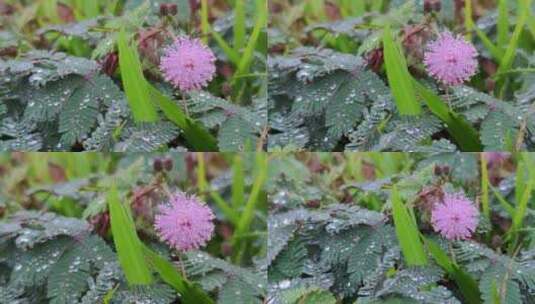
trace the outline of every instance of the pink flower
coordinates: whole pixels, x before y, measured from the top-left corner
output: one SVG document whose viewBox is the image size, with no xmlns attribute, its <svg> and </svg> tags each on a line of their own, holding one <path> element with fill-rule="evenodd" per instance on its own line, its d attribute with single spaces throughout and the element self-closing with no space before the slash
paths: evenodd
<svg viewBox="0 0 535 304">
<path fill-rule="evenodd" d="M 436 204 L 432 211 L 431 222 L 435 230 L 436 231 L 449 240 L 458 240 L 470 238 L 476 228 L 478 223 L 479 211 L 472 202 L 461 193 L 445 193 L 444 195 L 443 202 Z"/>
<path fill-rule="evenodd" d="M 160 206 L 159 214 L 156 215 L 155 224 L 155 228 L 161 239 L 165 241 L 171 246 L 180 251 L 186 251 L 198 248 L 205 245 L 207 241 L 211 239 L 214 229 L 213 219 L 215 218 L 211 209 L 206 205 L 202 203 L 194 196 L 188 196 L 184 193 L 178 192 L 172 197 L 169 205 L 164 205 Z"/>
<path fill-rule="evenodd" d="M 198 90 L 207 85 L 208 82 L 211 81 L 216 71 L 215 63 L 216 59 L 212 51 L 201 43 L 199 39 L 179 38 L 174 43 L 165 50 L 160 63 L 160 69 L 164 74 L 165 79 L 181 90 L 187 92 L 187 91 Z"/>
<path fill-rule="evenodd" d="M 447 32 L 441 34 L 439 38 L 428 45 L 428 50 L 425 54 L 424 63 L 429 74 L 441 82 L 446 85 L 459 85 L 468 80 L 475 74 L 478 66 L 477 57 L 477 51 L 473 45 L 465 40 L 461 37 L 453 37 L 451 33 Z"/>
</svg>

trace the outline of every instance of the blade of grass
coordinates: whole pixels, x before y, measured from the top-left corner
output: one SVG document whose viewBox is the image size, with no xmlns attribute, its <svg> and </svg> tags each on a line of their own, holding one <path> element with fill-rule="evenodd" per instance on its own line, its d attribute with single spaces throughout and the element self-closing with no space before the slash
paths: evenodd
<svg viewBox="0 0 535 304">
<path fill-rule="evenodd" d="M 211 299 L 201 288 L 189 281 L 183 278 L 182 274 L 176 269 L 175 265 L 146 246 L 143 246 L 143 252 L 151 265 L 165 282 L 171 286 L 179 293 L 182 303 L 189 303 L 210 304 L 215 303 Z"/>
<path fill-rule="evenodd" d="M 100 1 L 94 1 L 83 1 L 83 6 L 84 16 L 87 18 L 92 18 L 97 17 L 100 13 L 100 4 L 99 6 Z"/>
<path fill-rule="evenodd" d="M 519 0 L 518 15 L 518 19 L 512 35 L 499 67 L 496 73 L 500 74 L 510 69 L 513 63 L 520 37 L 529 16 L 531 7 L 531 0 Z"/>
<path fill-rule="evenodd" d="M 512 230 L 515 231 L 519 230 L 522 226 L 523 221 L 526 215 L 527 207 L 531 194 L 533 186 L 533 182 L 530 180 L 527 184 L 525 188 L 522 196 L 520 201 L 517 203 L 517 207 L 515 209 L 515 213 L 513 217 Z"/>
<path fill-rule="evenodd" d="M 419 115 L 421 112 L 421 106 L 417 101 L 416 96 L 404 55 L 402 53 L 399 43 L 395 42 L 389 25 L 387 25 L 384 30 L 383 37 L 384 59 L 388 81 L 397 107 L 401 115 Z"/>
<path fill-rule="evenodd" d="M 499 76 L 503 74 L 521 73 L 535 73 L 535 68 L 520 68 L 516 69 L 511 69 L 507 71 L 501 72 L 500 75 L 496 74 L 496 76 Z"/>
<path fill-rule="evenodd" d="M 504 54 L 504 51 L 493 44 L 489 37 L 481 30 L 479 28 L 475 27 L 475 31 L 477 35 L 480 39 L 491 55 L 498 63 L 501 62 L 502 58 Z"/>
<path fill-rule="evenodd" d="M 519 233 L 522 231 L 523 222 L 527 212 L 527 207 L 530 200 L 532 191 L 535 184 L 535 171 L 531 168 L 526 168 L 535 165 L 528 153 L 519 153 L 518 158 L 517 169 L 515 183 L 515 196 L 516 204 L 512 218 L 512 223 L 511 228 L 507 231 L 506 235 L 509 245 L 507 250 L 510 255 L 514 254 L 519 243 L 520 237 Z M 526 178 L 526 169 L 528 174 L 528 178 Z"/>
<path fill-rule="evenodd" d="M 407 265 L 427 265 L 427 259 L 416 223 L 399 196 L 396 186 L 394 185 L 391 191 L 392 210 L 396 233 L 401 249 Z"/>
<path fill-rule="evenodd" d="M 234 20 L 234 50 L 238 52 L 244 47 L 246 39 L 245 38 L 246 27 L 245 20 L 246 18 L 245 1 L 235 1 L 234 14 L 235 15 Z"/>
<path fill-rule="evenodd" d="M 490 187 L 496 197 L 502 206 L 511 217 L 511 218 L 514 216 L 515 210 L 513 206 L 507 202 L 503 196 L 502 196 L 498 190 L 491 186 Z"/>
<path fill-rule="evenodd" d="M 482 193 L 481 200 L 483 212 L 484 216 L 490 221 L 489 195 L 489 181 L 488 176 L 487 161 L 484 153 L 480 154 L 481 164 L 480 162 L 481 168 L 481 185 Z"/>
<path fill-rule="evenodd" d="M 147 84 L 143 74 L 142 68 L 136 48 L 130 46 L 125 32 L 123 27 L 119 33 L 118 38 L 119 60 L 122 81 L 126 96 L 130 106 L 135 122 L 154 122 L 158 119 L 158 115 L 151 101 Z"/>
<path fill-rule="evenodd" d="M 121 204 L 115 184 L 107 192 L 107 200 L 110 216 L 111 229 L 119 261 L 129 285 L 148 285 L 152 283 L 153 279 L 150 271 L 145 261 L 142 251 L 142 245 L 137 235 L 135 226 L 131 217 L 127 209 Z"/>
<path fill-rule="evenodd" d="M 481 304 L 481 293 L 477 281 L 468 273 L 464 271 L 454 264 L 448 256 L 440 246 L 430 239 L 426 239 L 425 241 L 427 249 L 437 264 L 443 268 L 453 280 L 456 284 L 461 292 L 466 304 Z"/>
<path fill-rule="evenodd" d="M 265 28 L 267 21 L 268 15 L 267 2 L 263 0 L 256 0 L 256 6 L 257 16 L 255 24 L 252 32 L 249 38 L 249 41 L 243 53 L 240 61 L 238 65 L 237 70 L 233 78 L 233 83 L 237 80 L 236 76 L 237 77 L 242 75 L 248 73 L 249 68 L 252 61 L 257 42 L 263 29 Z"/>
<path fill-rule="evenodd" d="M 204 199 L 204 195 L 208 190 L 208 183 L 206 179 L 206 172 L 204 154 L 203 152 L 198 152 L 196 153 L 197 165 L 197 186 L 200 192 L 199 198 Z"/>
<path fill-rule="evenodd" d="M 232 171 L 233 171 L 232 184 L 232 206 L 235 211 L 245 202 L 245 198 L 244 194 L 245 192 L 244 175 L 244 171 L 242 161 L 242 157 L 239 153 L 234 156 Z"/>
<path fill-rule="evenodd" d="M 524 193 L 524 189 L 526 185 L 526 177 L 525 179 L 526 171 L 525 166 L 521 163 L 524 161 L 520 158 L 519 158 L 515 175 L 515 200 L 517 203 L 520 201 L 523 194 Z"/>
<path fill-rule="evenodd" d="M 443 102 L 441 98 L 432 91 L 428 89 L 417 81 L 414 80 L 415 87 L 422 100 L 426 103 L 430 111 L 444 122 L 447 126 L 448 131 L 458 145 L 461 151 L 471 152 L 482 151 L 482 146 L 477 131 L 461 116 L 450 110 L 447 105 Z"/>
<path fill-rule="evenodd" d="M 472 32 L 475 27 L 474 24 L 473 17 L 473 13 L 472 0 L 465 0 L 464 13 L 464 18 L 466 34 L 466 39 L 469 41 L 473 40 L 472 39 Z"/>
<path fill-rule="evenodd" d="M 231 208 L 229 204 L 224 200 L 218 192 L 211 190 L 210 195 L 213 200 L 216 204 L 218 208 L 220 208 L 223 213 L 227 219 L 228 220 L 234 225 L 237 225 L 239 218 L 240 218 L 238 213 L 236 209 Z"/>
<path fill-rule="evenodd" d="M 233 248 L 238 248 L 239 242 L 239 238 L 243 235 L 247 233 L 254 217 L 255 208 L 259 200 L 259 196 L 267 177 L 268 162 L 267 155 L 261 152 L 255 153 L 256 158 L 255 162 L 256 164 L 256 174 L 251 191 L 248 199 L 241 214 L 241 218 L 239 220 L 232 237 L 231 243 Z M 237 250 L 235 250 L 234 258 L 238 258 L 241 256 L 242 246 Z"/>
<path fill-rule="evenodd" d="M 208 36 L 210 27 L 209 20 L 209 14 L 208 1 L 206 0 L 201 0 L 201 24 L 202 40 L 206 45 L 208 42 Z"/>
<path fill-rule="evenodd" d="M 528 28 L 533 38 L 535 38 L 535 19 L 531 18 L 529 19 L 528 20 Z"/>
<path fill-rule="evenodd" d="M 310 19 L 310 17 L 316 21 L 324 21 L 326 18 L 325 7 L 324 0 L 307 0 L 304 9 L 304 14 L 307 19 Z M 306 20 L 309 22 L 313 22 L 314 20 Z"/>
<path fill-rule="evenodd" d="M 374 0 L 369 2 L 371 2 L 371 11 L 375 11 L 380 12 L 384 6 L 383 0 Z"/>
<path fill-rule="evenodd" d="M 508 5 L 507 0 L 498 0 L 498 10 L 497 31 L 498 35 L 497 40 L 498 47 L 503 49 L 507 43 L 509 36 Z"/>
<path fill-rule="evenodd" d="M 215 30 L 211 29 L 212 38 L 213 37 L 224 52 L 225 54 L 233 64 L 237 66 L 239 63 L 241 58 L 238 51 L 237 51 L 228 45 L 224 38 L 219 35 Z"/>
<path fill-rule="evenodd" d="M 110 2 L 108 5 L 108 11 L 111 12 L 112 15 L 116 16 L 120 15 L 124 7 L 126 0 L 115 0 L 114 2 Z"/>
<path fill-rule="evenodd" d="M 218 151 L 217 140 L 198 122 L 188 117 L 176 103 L 168 97 L 163 94 L 156 88 L 150 84 L 147 84 L 151 98 L 159 107 L 167 118 L 183 130 L 183 135 L 186 139 L 188 144 L 195 150 L 209 152 L 214 151 Z"/>
</svg>

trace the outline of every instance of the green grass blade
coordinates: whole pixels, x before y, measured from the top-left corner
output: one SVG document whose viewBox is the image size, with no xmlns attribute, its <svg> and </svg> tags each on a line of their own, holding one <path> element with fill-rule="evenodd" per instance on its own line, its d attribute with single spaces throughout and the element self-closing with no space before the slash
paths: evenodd
<svg viewBox="0 0 535 304">
<path fill-rule="evenodd" d="M 84 5 L 83 7 L 84 11 L 84 16 L 87 18 L 93 18 L 97 17 L 100 13 L 100 1 L 83 1 Z"/>
<path fill-rule="evenodd" d="M 394 185 L 391 191 L 392 209 L 396 233 L 403 255 L 407 264 L 410 265 L 427 265 L 427 257 L 420 237 L 420 233 L 417 228 L 417 226 L 413 218 L 399 196 L 396 186 Z"/>
<path fill-rule="evenodd" d="M 466 32 L 466 36 L 467 40 L 471 41 L 472 39 L 472 31 L 475 27 L 473 19 L 473 11 L 472 0 L 465 0 L 464 11 L 465 28 Z"/>
<path fill-rule="evenodd" d="M 215 30 L 211 29 L 212 36 L 224 52 L 225 54 L 233 64 L 238 65 L 241 59 L 239 52 L 230 47 L 227 43 L 224 38 L 219 35 Z"/>
<path fill-rule="evenodd" d="M 518 203 L 521 199 L 522 195 L 523 195 L 526 184 L 526 177 L 525 179 L 526 172 L 526 168 L 521 164 L 522 160 L 520 158 L 518 161 L 519 165 L 517 165 L 517 169 L 515 175 L 515 201 Z"/>
<path fill-rule="evenodd" d="M 115 16 L 119 16 L 123 10 L 126 0 L 114 0 L 114 1 L 109 3 L 108 6 L 108 10 L 111 14 Z"/>
<path fill-rule="evenodd" d="M 498 0 L 498 11 L 497 30 L 498 34 L 497 41 L 498 47 L 505 48 L 509 37 L 509 33 L 508 6 L 507 0 Z"/>
<path fill-rule="evenodd" d="M 230 207 L 232 206 L 226 202 L 221 196 L 218 192 L 210 190 L 210 196 L 216 204 L 218 208 L 222 211 L 225 216 L 233 225 L 237 225 L 238 222 L 240 217 L 238 211 Z"/>
<path fill-rule="evenodd" d="M 244 47 L 246 39 L 245 34 L 246 36 L 246 25 L 245 21 L 246 17 L 246 10 L 245 5 L 246 1 L 241 1 L 237 0 L 239 1 L 235 1 L 234 14 L 235 14 L 234 23 L 234 48 L 238 53 Z"/>
<path fill-rule="evenodd" d="M 252 61 L 257 42 L 263 29 L 265 28 L 267 21 L 268 15 L 267 2 L 264 0 L 256 0 L 256 4 L 257 16 L 255 24 L 247 45 L 244 51 L 240 61 L 238 65 L 236 73 L 234 75 L 234 81 L 240 76 L 244 74 L 248 73 L 249 68 Z"/>
<path fill-rule="evenodd" d="M 371 2 L 371 11 L 374 11 L 378 12 L 382 11 L 382 10 L 384 6 L 384 0 L 374 0 L 369 2 Z"/>
<path fill-rule="evenodd" d="M 121 204 L 116 187 L 113 185 L 108 191 L 107 196 L 107 200 L 110 216 L 111 228 L 116 249 L 119 261 L 121 265 L 126 278 L 130 285 L 148 285 L 152 283 L 153 279 L 150 271 L 145 261 L 142 250 L 142 245 L 137 235 L 134 223 L 127 209 Z"/>
<path fill-rule="evenodd" d="M 245 185 L 244 181 L 245 179 L 244 174 L 244 170 L 242 161 L 242 157 L 240 154 L 236 154 L 234 158 L 232 170 L 233 171 L 232 186 L 232 205 L 234 210 L 237 210 L 245 201 Z"/>
<path fill-rule="evenodd" d="M 489 37 L 482 31 L 479 28 L 475 27 L 475 31 L 477 35 L 480 39 L 491 55 L 498 63 L 501 62 L 502 58 L 504 54 L 504 51 L 493 44 Z"/>
<path fill-rule="evenodd" d="M 401 115 L 419 115 L 421 112 L 421 106 L 417 101 L 416 96 L 404 55 L 402 53 L 400 45 L 394 39 L 389 26 L 386 26 L 383 34 L 384 59 L 388 81 L 397 107 Z"/>
<path fill-rule="evenodd" d="M 179 294 L 182 303 L 214 304 L 213 300 L 199 287 L 191 282 L 183 278 L 182 274 L 176 269 L 175 265 L 147 247 L 143 245 L 143 251 L 147 259 L 156 272 L 159 274 L 162 280 L 174 288 Z"/>
<path fill-rule="evenodd" d="M 504 55 L 502 59 L 499 67 L 497 73 L 500 74 L 510 69 L 513 63 L 521 34 L 527 22 L 528 17 L 530 13 L 531 5 L 532 0 L 519 0 L 518 17 L 517 23 L 514 30 Z"/>
<path fill-rule="evenodd" d="M 535 38 L 535 19 L 531 18 L 529 19 L 528 20 L 528 29 L 530 32 L 533 38 Z"/>
<path fill-rule="evenodd" d="M 122 81 L 126 96 L 135 121 L 140 122 L 154 122 L 159 118 L 155 108 L 151 102 L 148 89 L 147 83 L 144 77 L 141 64 L 136 48 L 130 46 L 124 29 L 121 29 L 118 38 L 119 60 Z"/>
<path fill-rule="evenodd" d="M 506 238 L 510 243 L 508 249 L 509 254 L 513 254 L 519 240 L 519 233 L 522 228 L 524 219 L 527 214 L 527 208 L 529 201 L 531 197 L 531 193 L 533 188 L 534 181 L 530 179 L 523 189 L 522 195 L 519 201 L 517 199 L 516 206 L 512 219 L 512 223 L 511 228 L 507 231 Z"/>
<path fill-rule="evenodd" d="M 439 266 L 441 266 L 455 282 L 462 294 L 464 299 L 463 303 L 472 304 L 481 304 L 481 293 L 477 281 L 468 273 L 464 271 L 452 262 L 444 250 L 440 246 L 430 239 L 426 239 L 425 242 L 428 250 L 430 254 Z"/>
<path fill-rule="evenodd" d="M 489 182 L 487 165 L 487 161 L 485 155 L 486 154 L 480 154 L 481 162 L 480 161 L 481 171 L 481 185 L 482 193 L 481 200 L 483 212 L 484 216 L 490 221 L 489 195 Z"/>
<path fill-rule="evenodd" d="M 515 209 L 515 213 L 513 219 L 512 229 L 513 231 L 517 231 L 522 227 L 523 221 L 526 215 L 527 208 L 529 200 L 530 199 L 533 186 L 533 182 L 530 180 L 524 189 L 521 199 L 517 204 L 516 208 Z"/>
<path fill-rule="evenodd" d="M 231 241 L 233 248 L 237 248 L 240 238 L 247 233 L 253 220 L 256 206 L 259 201 L 263 186 L 267 178 L 268 164 L 267 154 L 261 152 L 255 153 L 256 159 L 256 173 L 251 192 L 242 212 L 236 227 Z M 241 253 L 241 246 L 240 249 L 236 251 L 235 257 L 238 257 Z"/>
<path fill-rule="evenodd" d="M 447 130 L 462 151 L 471 152 L 482 151 L 483 148 L 477 131 L 461 116 L 450 110 L 440 97 L 414 79 L 415 88 L 422 100 L 426 103 L 431 112 L 443 121 L 447 126 Z"/>
<path fill-rule="evenodd" d="M 169 98 L 161 93 L 158 89 L 151 85 L 147 84 L 151 98 L 159 107 L 167 118 L 183 130 L 183 135 L 186 139 L 188 144 L 195 150 L 208 152 L 213 151 L 218 151 L 217 140 L 199 123 L 185 115 L 179 106 Z"/>
<path fill-rule="evenodd" d="M 490 189 L 491 189 L 501 205 L 511 217 L 511 219 L 514 215 L 515 211 L 514 207 L 505 200 L 505 199 L 498 190 L 491 186 L 490 185 Z"/>
<path fill-rule="evenodd" d="M 209 14 L 208 1 L 206 0 L 201 0 L 201 30 L 203 37 L 202 36 L 202 40 L 206 45 L 208 42 L 208 36 L 210 28 L 209 19 Z"/>
</svg>

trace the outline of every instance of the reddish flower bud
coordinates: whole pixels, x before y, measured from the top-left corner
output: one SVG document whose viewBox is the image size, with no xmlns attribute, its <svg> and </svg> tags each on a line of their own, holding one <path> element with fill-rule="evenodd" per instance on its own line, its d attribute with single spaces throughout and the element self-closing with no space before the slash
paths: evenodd
<svg viewBox="0 0 535 304">
<path fill-rule="evenodd" d="M 102 67 L 102 71 L 106 74 L 110 76 L 112 76 L 115 72 L 118 66 L 119 60 L 118 55 L 115 51 L 114 53 L 110 53 L 106 55 L 102 63 L 101 62 Z"/>
</svg>

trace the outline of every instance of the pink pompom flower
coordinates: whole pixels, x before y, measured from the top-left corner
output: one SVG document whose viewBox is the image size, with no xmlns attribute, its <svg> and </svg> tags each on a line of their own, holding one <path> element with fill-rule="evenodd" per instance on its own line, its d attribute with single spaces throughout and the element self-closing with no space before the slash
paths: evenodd
<svg viewBox="0 0 535 304">
<path fill-rule="evenodd" d="M 160 238 L 171 246 L 180 251 L 186 251 L 196 249 L 205 245 L 211 238 L 214 231 L 214 226 L 213 221 L 215 217 L 211 209 L 206 205 L 202 203 L 194 196 L 189 196 L 183 193 L 177 192 L 171 198 L 169 204 L 160 206 L 159 211 L 155 219 L 155 228 Z"/>
<path fill-rule="evenodd" d="M 216 57 L 210 49 L 201 43 L 200 39 L 178 38 L 174 43 L 165 50 L 160 62 L 160 69 L 163 73 L 166 80 L 182 91 L 186 92 L 194 90 L 199 90 L 208 84 L 213 78 L 216 71 L 215 63 Z"/>
<path fill-rule="evenodd" d="M 461 37 L 454 37 L 450 32 L 445 32 L 440 35 L 438 39 L 430 43 L 424 57 L 424 63 L 429 74 L 444 84 L 454 86 L 459 85 L 468 80 L 476 73 L 478 64 L 477 59 L 478 53 L 473 45 Z"/>
<path fill-rule="evenodd" d="M 435 205 L 432 211 L 431 218 L 431 222 L 434 229 L 447 239 L 450 240 L 461 240 L 470 238 L 478 224 L 479 212 L 475 205 L 462 193 L 445 193 L 442 202 Z"/>
</svg>

